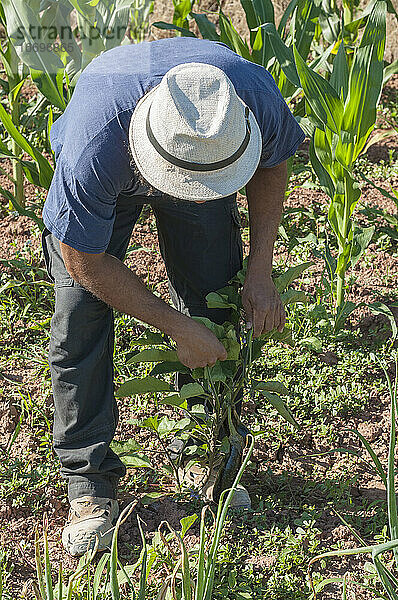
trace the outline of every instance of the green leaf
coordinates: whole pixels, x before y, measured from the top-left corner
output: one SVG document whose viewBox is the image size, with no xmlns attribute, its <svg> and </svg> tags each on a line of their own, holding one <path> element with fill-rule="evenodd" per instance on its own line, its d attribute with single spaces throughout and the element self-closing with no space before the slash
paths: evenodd
<svg viewBox="0 0 398 600">
<path fill-rule="evenodd" d="M 181 527 L 181 537 L 184 538 L 187 532 L 193 525 L 196 521 L 198 517 L 196 514 L 190 516 L 184 517 L 180 519 Z"/>
<path fill-rule="evenodd" d="M 165 391 L 169 392 L 174 390 L 171 385 L 155 377 L 148 376 L 143 378 L 135 378 L 126 382 L 120 386 L 115 395 L 118 398 L 120 398 L 137 394 L 141 394 L 153 392 L 160 392 Z"/>
<path fill-rule="evenodd" d="M 371 226 L 366 228 L 361 228 L 355 225 L 353 233 L 353 238 L 351 254 L 351 265 L 355 266 L 359 259 L 370 243 L 374 234 L 375 230 L 375 226 Z"/>
<path fill-rule="evenodd" d="M 296 428 L 300 428 L 297 422 L 283 400 L 277 395 L 271 392 L 263 391 L 263 394 L 267 399 L 270 403 L 284 419 Z"/>
<path fill-rule="evenodd" d="M 322 342 L 319 338 L 312 336 L 311 337 L 303 338 L 299 340 L 298 344 L 316 352 L 321 352 L 322 350 Z"/>
<path fill-rule="evenodd" d="M 127 364 L 133 364 L 143 362 L 157 362 L 166 361 L 170 362 L 175 361 L 179 361 L 176 351 L 170 350 L 165 350 L 154 348 L 146 349 L 131 357 L 127 362 Z"/>
<path fill-rule="evenodd" d="M 220 37 L 217 32 L 215 24 L 210 21 L 205 14 L 199 13 L 201 14 L 191 12 L 191 15 L 195 21 L 202 36 L 204 40 L 205 39 L 216 41 L 219 41 Z"/>
<path fill-rule="evenodd" d="M 192 37 L 196 38 L 195 34 L 188 29 L 175 25 L 161 21 L 153 22 L 152 26 L 156 27 L 162 30 L 174 30 L 179 32 L 185 37 Z"/>
<path fill-rule="evenodd" d="M 295 47 L 293 47 L 294 56 L 299 77 L 306 99 L 311 108 L 324 125 L 337 134 L 339 133 L 344 111 L 343 104 L 337 93 L 327 80 L 307 66 L 305 62 Z"/>
<path fill-rule="evenodd" d="M 195 382 L 193 383 L 189 383 L 182 386 L 180 392 L 179 391 L 179 396 L 181 399 L 185 399 L 203 395 L 205 391 L 202 386 L 199 383 Z"/>
<path fill-rule="evenodd" d="M 203 324 L 204 325 L 214 333 L 219 340 L 225 336 L 225 331 L 222 325 L 219 325 L 213 322 L 209 319 L 205 317 L 198 317 L 194 316 L 193 319 L 198 322 Z"/>
<path fill-rule="evenodd" d="M 295 63 L 292 49 L 285 44 L 276 30 L 275 25 L 267 22 L 262 28 L 268 37 L 274 53 L 278 61 L 283 72 L 291 83 L 297 88 L 301 88 L 301 84 Z"/>
<path fill-rule="evenodd" d="M 342 164 L 349 165 L 354 161 L 361 151 L 368 137 L 374 126 L 376 118 L 376 108 L 379 101 L 383 83 L 385 38 L 386 34 L 386 3 L 382 0 L 377 0 L 369 17 L 359 46 L 355 52 L 349 80 L 349 90 L 341 126 L 350 141 L 346 145 L 345 153 L 346 157 L 336 149 L 336 156 L 339 160 L 345 158 Z"/>
<path fill-rule="evenodd" d="M 392 336 L 395 341 L 398 332 L 397 325 L 394 315 L 390 308 L 385 304 L 381 302 L 375 302 L 367 305 L 373 314 L 378 315 L 384 315 L 389 320 L 392 331 Z M 397 308 L 397 305 L 393 305 L 394 308 Z"/>
<path fill-rule="evenodd" d="M 114 452 L 120 456 L 128 453 L 135 452 L 142 449 L 141 445 L 133 439 L 131 438 L 125 441 L 119 441 L 115 440 L 111 442 L 110 446 Z"/>
<path fill-rule="evenodd" d="M 133 454 L 124 455 L 120 457 L 123 463 L 126 467 L 135 468 L 149 468 L 153 469 L 154 468 L 149 459 L 144 454 L 132 453 Z"/>
<path fill-rule="evenodd" d="M 11 118 L 6 111 L 0 102 L 0 119 L 7 131 L 23 151 L 27 153 L 38 164 L 40 181 L 42 186 L 47 190 L 50 186 L 54 171 L 47 159 L 37 150 L 33 148 L 26 138 L 19 132 L 13 123 Z"/>
<path fill-rule="evenodd" d="M 224 346 L 227 351 L 227 360 L 238 360 L 240 356 L 240 349 L 241 351 L 240 343 L 236 340 L 235 340 L 228 338 L 224 338 L 220 340 L 221 342 Z"/>
<path fill-rule="evenodd" d="M 184 409 L 187 409 L 187 404 L 186 399 L 180 398 L 182 397 L 178 394 L 173 394 L 173 395 L 162 398 L 159 402 L 159 404 L 162 404 L 170 406 L 177 407 Z"/>
<path fill-rule="evenodd" d="M 165 361 L 155 365 L 155 367 L 151 370 L 150 374 L 151 376 L 160 375 L 171 373 L 188 373 L 191 371 L 184 365 L 178 361 Z"/>
<path fill-rule="evenodd" d="M 315 2 L 312 0 L 298 0 L 294 18 L 294 24 L 295 46 L 297 50 L 304 59 L 305 61 L 307 59 L 311 44 L 313 40 L 315 32 L 316 21 L 320 12 L 319 2 Z"/>
<path fill-rule="evenodd" d="M 222 295 L 218 292 L 210 292 L 206 297 L 207 304 L 208 308 L 231 308 L 237 311 L 237 307 L 234 303 L 229 302 L 227 296 Z"/>
<path fill-rule="evenodd" d="M 7 33 L 19 57 L 32 71 L 32 76 L 37 78 L 40 72 L 40 78 L 36 80 L 50 102 L 62 110 L 67 107 L 57 81 L 57 76 L 64 73 L 64 65 L 57 55 L 49 49 L 47 44 L 49 41 L 39 19 L 37 14 L 25 0 L 2 0 L 2 6 L 5 13 L 7 24 Z M 41 43 L 43 44 L 43 48 L 37 47 Z M 35 37 L 35 32 L 42 37 Z"/>
<path fill-rule="evenodd" d="M 331 177 L 331 176 L 320 159 L 315 148 L 314 136 L 312 138 L 310 144 L 309 151 L 309 155 L 312 166 L 318 178 L 320 185 L 321 189 L 331 198 L 333 198 L 335 191 L 335 186 Z M 319 147 L 319 137 L 318 139 L 318 147 L 317 147 L 321 155 L 324 150 L 328 149 Z M 327 142 L 325 135 L 323 139 Z M 316 128 L 315 132 L 320 130 Z"/>
<path fill-rule="evenodd" d="M 292 304 L 298 303 L 299 302 L 304 304 L 308 303 L 308 298 L 305 292 L 300 290 L 289 289 L 280 296 L 284 305 L 285 306 Z"/>
<path fill-rule="evenodd" d="M 288 395 L 288 390 L 284 384 L 278 381 L 253 381 L 252 384 L 253 388 L 257 390 L 267 391 L 276 393 L 280 395 Z"/>
<path fill-rule="evenodd" d="M 277 290 L 280 294 L 286 290 L 291 283 L 295 280 L 307 269 L 314 264 L 311 262 L 306 262 L 289 268 L 282 274 L 274 279 L 274 284 Z"/>
<path fill-rule="evenodd" d="M 221 35 L 220 36 L 220 41 L 228 46 L 238 54 L 247 60 L 252 61 L 251 55 L 246 43 L 236 30 L 229 19 L 226 17 L 222 11 L 220 11 L 219 16 L 219 23 Z"/>
<path fill-rule="evenodd" d="M 332 73 L 330 77 L 330 83 L 344 103 L 348 95 L 349 77 L 349 72 L 347 60 L 344 43 L 345 42 L 341 41 L 339 47 L 337 54 L 333 61 L 333 69 Z"/>
<path fill-rule="evenodd" d="M 261 26 L 266 23 L 274 23 L 274 8 L 271 0 L 241 0 L 241 4 L 245 12 L 247 24 L 250 31 L 250 43 L 253 50 L 252 54 L 252 58 L 256 63 L 266 67 L 272 55 L 272 50 L 266 42 L 267 38 L 265 33 Z"/>
</svg>

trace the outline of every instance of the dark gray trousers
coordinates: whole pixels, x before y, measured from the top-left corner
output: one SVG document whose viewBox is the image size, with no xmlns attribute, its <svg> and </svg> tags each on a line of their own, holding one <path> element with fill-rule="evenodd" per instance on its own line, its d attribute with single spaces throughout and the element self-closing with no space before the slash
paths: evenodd
<svg viewBox="0 0 398 600">
<path fill-rule="evenodd" d="M 113 311 L 72 279 L 65 267 L 60 251 L 59 241 L 46 229 L 43 233 L 43 251 L 49 275 L 55 285 L 55 312 L 52 319 L 49 359 L 55 405 L 54 428 L 54 448 L 61 464 L 61 474 L 68 479 L 68 492 L 70 500 L 86 495 L 115 498 L 118 480 L 125 474 L 125 467 L 109 446 L 117 426 L 118 412 L 114 396 L 113 373 L 114 334 L 113 325 Z M 155 214 L 161 253 L 166 266 L 171 298 L 176 308 L 182 312 L 196 316 L 206 316 L 220 324 L 229 317 L 226 311 L 206 308 L 206 294 L 225 285 L 241 267 L 242 257 L 239 214 L 234 196 L 200 204 L 166 198 L 131 197 L 118 200 L 113 231 L 107 252 L 120 260 L 124 259 L 132 231 L 144 204 L 150 204 Z"/>
</svg>

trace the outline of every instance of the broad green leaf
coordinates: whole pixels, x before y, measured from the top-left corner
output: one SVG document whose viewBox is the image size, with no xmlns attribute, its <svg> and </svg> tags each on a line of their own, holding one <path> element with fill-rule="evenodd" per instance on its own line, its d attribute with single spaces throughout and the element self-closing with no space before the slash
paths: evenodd
<svg viewBox="0 0 398 600">
<path fill-rule="evenodd" d="M 294 24 L 295 46 L 297 50 L 305 61 L 307 59 L 311 44 L 314 37 L 316 21 L 320 12 L 319 3 L 312 0 L 298 0 L 294 18 Z"/>
<path fill-rule="evenodd" d="M 219 340 L 225 336 L 225 331 L 222 325 L 219 325 L 213 322 L 209 319 L 205 317 L 195 317 L 194 315 L 193 319 L 198 322 L 203 324 L 204 325 L 214 333 Z"/>
<path fill-rule="evenodd" d="M 181 526 L 181 537 L 184 538 L 187 532 L 192 526 L 196 521 L 198 517 L 199 516 L 195 514 L 190 516 L 184 517 L 180 520 Z"/>
<path fill-rule="evenodd" d="M 316 352 L 321 352 L 322 350 L 322 343 L 320 339 L 316 337 L 312 336 L 311 337 L 303 338 L 299 340 L 298 344 Z"/>
<path fill-rule="evenodd" d="M 170 419 L 166 416 L 165 416 L 160 419 L 157 430 L 157 432 L 160 437 L 164 437 L 168 435 L 176 429 L 176 424 L 178 423 L 174 420 Z"/>
<path fill-rule="evenodd" d="M 330 177 L 332 174 L 332 169 L 333 161 L 332 150 L 326 133 L 318 128 L 316 128 L 313 139 L 314 149 L 318 159 L 322 166 L 327 172 Z"/>
<path fill-rule="evenodd" d="M 256 63 L 266 67 L 272 55 L 272 49 L 267 42 L 267 38 L 264 31 L 261 26 L 266 23 L 274 23 L 274 8 L 271 0 L 241 0 L 241 4 L 245 12 L 247 24 L 250 32 L 250 43 L 253 51 L 252 58 Z"/>
<path fill-rule="evenodd" d="M 381 314 L 385 316 L 389 321 L 392 329 L 393 339 L 397 337 L 398 330 L 394 315 L 390 308 L 385 304 L 381 302 L 375 302 L 367 305 L 373 314 L 377 315 Z M 393 305 L 394 308 L 397 308 L 397 305 Z"/>
<path fill-rule="evenodd" d="M 295 63 L 292 49 L 283 42 L 278 32 L 277 32 L 274 24 L 268 23 L 262 27 L 265 33 L 267 34 L 270 44 L 284 74 L 291 83 L 298 88 L 301 88 L 301 84 Z"/>
<path fill-rule="evenodd" d="M 111 447 L 119 456 L 126 453 L 135 452 L 142 449 L 141 445 L 133 439 L 131 438 L 125 441 L 121 441 L 113 440 L 111 443 Z"/>
<path fill-rule="evenodd" d="M 135 468 L 149 468 L 153 469 L 154 468 L 150 461 L 148 457 L 143 454 L 135 453 L 130 454 L 122 455 L 121 460 L 126 467 Z"/>
<path fill-rule="evenodd" d="M 198 383 L 196 382 L 192 382 L 194 383 L 189 383 L 182 386 L 180 391 L 179 394 L 180 398 L 185 399 L 203 395 L 205 391 L 202 386 Z"/>
<path fill-rule="evenodd" d="M 288 391 L 284 384 L 278 381 L 253 381 L 252 384 L 253 388 L 257 390 L 267 391 L 276 393 L 280 395 L 287 395 Z"/>
<path fill-rule="evenodd" d="M 309 150 L 309 155 L 312 166 L 318 178 L 320 185 L 321 189 L 331 198 L 333 198 L 335 191 L 335 187 L 332 178 L 319 159 L 316 153 L 314 146 L 314 141 L 315 140 L 311 139 Z"/>
<path fill-rule="evenodd" d="M 238 54 L 247 60 L 252 61 L 251 55 L 246 43 L 236 30 L 229 19 L 226 17 L 222 11 L 220 11 L 219 16 L 219 23 L 221 35 L 220 36 L 220 41 L 228 46 Z"/>
<path fill-rule="evenodd" d="M 384 65 L 383 61 L 385 44 L 386 28 L 386 3 L 382 0 L 378 0 L 375 4 L 367 22 L 359 47 L 355 51 L 354 58 L 350 73 L 349 84 L 349 90 L 341 126 L 342 130 L 351 138 L 351 143 L 346 142 L 345 152 L 348 153 L 348 161 L 345 157 L 345 164 L 351 164 L 360 153 L 368 137 L 374 126 L 376 118 L 376 109 L 382 89 Z M 336 148 L 336 156 L 340 161 L 341 153 L 339 157 Z"/>
<path fill-rule="evenodd" d="M 0 102 L 0 119 L 3 125 L 10 135 L 24 152 L 25 152 L 38 164 L 40 181 L 42 186 L 47 190 L 50 186 L 54 171 L 50 164 L 44 156 L 30 144 L 26 138 L 19 132 L 13 123 L 11 118 L 6 111 Z"/>
<path fill-rule="evenodd" d="M 320 11 L 318 19 L 322 32 L 324 39 L 330 44 L 334 44 L 338 38 L 340 33 L 340 18 L 337 7 L 329 0 L 322 0 L 320 7 Z"/>
<path fill-rule="evenodd" d="M 200 13 L 195 13 L 191 12 L 191 15 L 195 21 L 202 36 L 205 39 L 216 41 L 219 41 L 220 37 L 217 32 L 215 24 L 211 22 L 205 14 Z"/>
<path fill-rule="evenodd" d="M 62 110 L 66 109 L 66 104 L 57 82 L 57 75 L 64 72 L 64 65 L 56 53 L 49 49 L 46 30 L 41 27 L 39 16 L 39 11 L 35 12 L 26 0 L 1 0 L 7 23 L 7 33 L 20 59 L 31 69 L 33 74 L 42 73 L 38 81 L 50 102 Z M 41 36 L 40 39 L 36 38 L 34 32 Z"/>
<path fill-rule="evenodd" d="M 300 428 L 298 424 L 294 417 L 280 396 L 271 392 L 266 391 L 262 391 L 262 393 L 267 399 L 270 403 L 284 419 L 296 428 Z"/>
<path fill-rule="evenodd" d="M 187 409 L 187 404 L 186 399 L 180 398 L 182 397 L 178 394 L 172 394 L 172 395 L 162 398 L 159 402 L 159 404 L 162 404 L 170 406 L 178 407 L 183 409 Z"/>
<path fill-rule="evenodd" d="M 120 386 L 115 395 L 118 398 L 139 394 L 154 392 L 160 392 L 165 391 L 169 392 L 174 390 L 171 385 L 154 377 L 149 376 L 142 378 L 134 378 L 126 382 Z"/>
<path fill-rule="evenodd" d="M 337 93 L 327 80 L 311 69 L 307 65 L 295 47 L 293 47 L 293 51 L 297 69 L 301 84 L 307 101 L 316 115 L 322 122 L 326 126 L 335 133 L 339 133 L 344 110 L 342 102 Z"/>
<path fill-rule="evenodd" d="M 127 364 L 133 364 L 143 362 L 155 362 L 168 361 L 170 362 L 175 361 L 179 361 L 176 351 L 170 350 L 165 350 L 154 348 L 149 348 L 151 349 L 146 349 L 136 354 L 127 361 Z"/>
<path fill-rule="evenodd" d="M 280 293 L 284 292 L 289 285 L 295 280 L 307 269 L 314 263 L 310 262 L 306 262 L 301 264 L 288 268 L 284 273 L 274 279 L 274 284 L 278 292 Z"/>
<path fill-rule="evenodd" d="M 347 60 L 344 43 L 345 42 L 341 41 L 339 47 L 337 54 L 333 61 L 333 69 L 332 73 L 330 77 L 330 83 L 344 103 L 348 93 L 349 77 L 349 73 Z"/>
<path fill-rule="evenodd" d="M 304 304 L 308 303 L 308 298 L 305 292 L 301 290 L 289 289 L 287 291 L 281 294 L 281 299 L 284 306 L 297 303 L 299 302 Z"/>
<path fill-rule="evenodd" d="M 240 343 L 236 340 L 235 340 L 228 338 L 224 338 L 220 340 L 221 342 L 224 346 L 227 351 L 227 360 L 238 360 L 240 355 Z"/>
<path fill-rule="evenodd" d="M 234 304 L 228 301 L 228 297 L 218 292 L 211 292 L 206 296 L 206 300 L 208 308 L 231 308 L 237 311 L 237 306 Z"/>
<path fill-rule="evenodd" d="M 161 375 L 171 373 L 189 373 L 189 369 L 179 361 L 165 361 L 155 365 L 153 369 L 151 370 L 150 375 Z"/>
<path fill-rule="evenodd" d="M 361 228 L 355 225 L 353 232 L 353 236 L 351 256 L 351 265 L 355 266 L 359 259 L 370 243 L 374 234 L 375 230 L 375 226 L 371 226 L 366 228 Z"/>
</svg>

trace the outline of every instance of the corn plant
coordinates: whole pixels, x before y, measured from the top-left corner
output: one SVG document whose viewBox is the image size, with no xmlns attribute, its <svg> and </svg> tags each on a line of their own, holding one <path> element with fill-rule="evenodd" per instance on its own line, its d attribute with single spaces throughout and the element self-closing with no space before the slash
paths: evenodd
<svg viewBox="0 0 398 600">
<path fill-rule="evenodd" d="M 398 570 L 398 520 L 396 486 L 396 472 L 395 455 L 397 443 L 398 387 L 398 355 L 395 353 L 395 382 L 391 381 L 386 366 L 379 361 L 373 354 L 373 359 L 379 363 L 386 377 L 390 398 L 390 435 L 387 472 L 383 467 L 375 452 L 367 440 L 358 431 L 353 430 L 363 444 L 377 472 L 386 488 L 387 494 L 387 506 L 390 541 L 381 544 L 369 545 L 355 532 L 356 537 L 362 545 L 357 548 L 325 552 L 313 558 L 309 564 L 309 570 L 310 580 L 315 598 L 317 591 L 313 584 L 311 576 L 311 567 L 317 561 L 331 557 L 351 556 L 361 554 L 371 554 L 373 565 L 382 586 L 389 600 L 398 600 L 398 579 L 396 574 Z M 383 555 L 392 552 L 393 558 L 388 567 L 383 560 Z"/>
<path fill-rule="evenodd" d="M 338 254 L 333 276 L 337 318 L 341 321 L 356 307 L 353 303 L 345 302 L 345 276 L 348 269 L 356 264 L 371 240 L 374 231 L 373 227 L 362 229 L 354 224 L 352 215 L 361 195 L 360 189 L 353 172 L 356 160 L 363 149 L 374 127 L 376 119 L 376 110 L 382 90 L 384 71 L 383 59 L 386 33 L 386 1 L 377 0 L 366 20 L 366 25 L 360 42 L 356 47 L 349 65 L 344 39 L 344 23 L 338 46 L 338 51 L 333 60 L 330 77 L 323 76 L 309 67 L 295 46 L 292 51 L 280 41 L 278 49 L 278 59 L 287 78 L 304 92 L 307 118 L 301 121 L 311 135 L 310 159 L 322 187 L 330 197 L 328 220 L 338 242 Z"/>
<path fill-rule="evenodd" d="M 250 367 L 261 356 L 261 350 L 271 339 L 293 344 L 290 328 L 286 326 L 282 333 L 275 330 L 252 340 L 252 331 L 247 331 L 242 319 L 242 304 L 239 289 L 244 281 L 247 262 L 228 286 L 207 295 L 208 308 L 230 310 L 230 321 L 219 325 L 206 318 L 193 317 L 209 328 L 227 349 L 226 361 L 219 361 L 212 367 L 199 368 L 191 370 L 179 362 L 174 344 L 166 335 L 146 330 L 141 337 L 133 341 L 133 347 L 145 347 L 144 351 L 136 351 L 127 364 L 157 363 L 147 377 L 129 379 L 117 390 L 116 397 L 126 397 L 136 394 L 170 392 L 158 400 L 158 404 L 174 407 L 183 410 L 185 417 L 180 423 L 160 420 L 156 417 L 145 421 L 141 425 L 155 431 L 160 440 L 168 434 L 177 434 L 187 443 L 183 454 L 192 456 L 192 461 L 201 461 L 205 458 L 208 465 L 208 482 L 215 478 L 214 487 L 208 489 L 209 496 L 218 499 L 223 489 L 231 486 L 239 469 L 240 462 L 249 432 L 241 421 L 236 406 L 245 390 L 252 394 L 257 391 L 293 426 L 297 424 L 281 396 L 287 395 L 288 391 L 283 384 L 277 381 L 257 381 L 250 378 Z M 288 269 L 273 280 L 285 305 L 306 301 L 305 293 L 288 287 L 312 263 L 305 263 Z M 171 373 L 183 374 L 186 382 L 177 393 L 172 385 L 159 376 Z M 172 466 L 175 475 L 178 470 L 179 464 Z M 208 483 L 204 482 L 204 490 Z"/>
</svg>

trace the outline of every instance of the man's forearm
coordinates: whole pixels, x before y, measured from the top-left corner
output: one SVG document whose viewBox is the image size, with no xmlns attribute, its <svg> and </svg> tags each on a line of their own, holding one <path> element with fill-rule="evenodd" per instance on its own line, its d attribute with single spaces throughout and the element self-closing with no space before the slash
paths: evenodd
<svg viewBox="0 0 398 600">
<path fill-rule="evenodd" d="M 264 275 L 271 276 L 272 266 L 273 250 L 282 214 L 287 177 L 286 161 L 276 167 L 268 169 L 259 169 L 246 187 L 249 211 L 250 231 L 249 271 L 257 271 L 261 269 Z"/>
<path fill-rule="evenodd" d="M 189 318 L 174 309 L 150 292 L 136 275 L 118 259 L 106 253 L 99 255 L 85 255 L 81 261 L 81 254 L 62 244 L 62 250 L 65 262 L 72 277 L 90 292 L 113 308 L 137 318 L 163 331 L 177 341 L 182 329 L 189 327 L 192 322 Z"/>
</svg>

